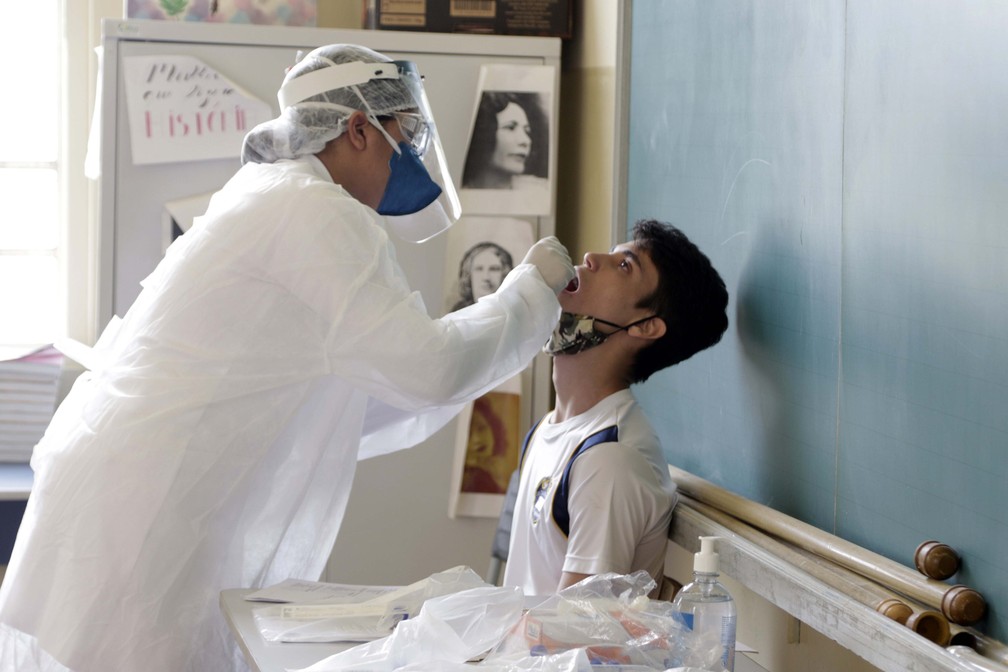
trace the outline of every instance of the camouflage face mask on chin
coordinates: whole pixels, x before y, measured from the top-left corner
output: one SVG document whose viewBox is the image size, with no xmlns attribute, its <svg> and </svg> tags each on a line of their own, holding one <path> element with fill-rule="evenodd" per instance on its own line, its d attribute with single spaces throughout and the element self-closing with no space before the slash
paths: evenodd
<svg viewBox="0 0 1008 672">
<path fill-rule="evenodd" d="M 654 315 L 643 318 L 623 326 L 592 316 L 563 312 L 549 340 L 542 350 L 550 356 L 575 354 L 603 343 L 609 336 L 651 319 Z M 601 324 L 615 328 L 615 331 L 605 332 L 598 330 L 596 324 Z"/>
</svg>

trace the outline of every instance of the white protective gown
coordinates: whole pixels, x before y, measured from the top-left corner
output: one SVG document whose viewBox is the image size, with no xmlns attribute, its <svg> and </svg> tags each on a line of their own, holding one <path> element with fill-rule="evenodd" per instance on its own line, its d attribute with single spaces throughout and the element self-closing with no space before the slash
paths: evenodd
<svg viewBox="0 0 1008 672">
<path fill-rule="evenodd" d="M 358 458 L 415 445 L 448 420 L 463 404 L 523 369 L 547 339 L 560 314 L 556 297 L 532 265 L 518 265 L 495 295 L 441 319 L 430 319 L 419 294 L 409 289 L 380 218 L 333 182 L 320 161 L 312 158 L 244 166 L 212 200 L 206 216 L 172 246 L 117 330 L 110 326 L 95 347 L 98 366 L 77 381 L 34 453 L 35 484 L 0 594 L 0 670 L 58 670 L 50 656 L 75 672 L 215 672 L 243 668 L 218 606 L 220 589 L 263 586 L 291 577 L 318 579 L 338 533 Z"/>
</svg>

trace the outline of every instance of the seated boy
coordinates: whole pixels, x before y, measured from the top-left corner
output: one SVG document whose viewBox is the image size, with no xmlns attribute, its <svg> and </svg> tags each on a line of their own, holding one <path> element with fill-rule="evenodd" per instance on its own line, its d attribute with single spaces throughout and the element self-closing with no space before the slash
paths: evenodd
<svg viewBox="0 0 1008 672">
<path fill-rule="evenodd" d="M 635 224 L 632 241 L 617 246 L 608 254 L 587 253 L 569 286 L 558 296 L 564 314 L 545 349 L 554 359 L 555 408 L 530 431 L 523 447 L 504 584 L 521 587 L 527 595 L 551 594 L 594 574 L 609 572 L 624 574 L 646 569 L 661 586 L 669 525 L 677 496 L 658 438 L 628 388 L 659 370 L 671 366 L 718 342 L 727 327 L 727 289 L 707 257 L 674 226 L 646 219 Z"/>
</svg>

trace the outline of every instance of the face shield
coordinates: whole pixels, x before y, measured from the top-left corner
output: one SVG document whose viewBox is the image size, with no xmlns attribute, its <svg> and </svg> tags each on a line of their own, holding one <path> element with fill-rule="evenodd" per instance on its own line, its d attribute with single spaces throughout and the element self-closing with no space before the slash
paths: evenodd
<svg viewBox="0 0 1008 672">
<path fill-rule="evenodd" d="M 277 94 L 282 111 L 294 105 L 340 107 L 352 114 L 353 109 L 331 103 L 307 100 L 333 90 L 347 88 L 355 92 L 370 120 L 394 147 L 397 155 L 402 155 L 402 150 L 387 132 L 360 87 L 373 80 L 397 80 L 404 95 L 398 109 L 383 115 L 393 117 L 430 178 L 441 189 L 437 198 L 421 209 L 407 214 L 386 215 L 386 221 L 393 232 L 408 241 L 421 242 L 445 230 L 461 216 L 461 209 L 423 84 L 415 64 L 407 61 L 377 62 L 357 62 L 333 64 L 286 81 Z"/>
</svg>

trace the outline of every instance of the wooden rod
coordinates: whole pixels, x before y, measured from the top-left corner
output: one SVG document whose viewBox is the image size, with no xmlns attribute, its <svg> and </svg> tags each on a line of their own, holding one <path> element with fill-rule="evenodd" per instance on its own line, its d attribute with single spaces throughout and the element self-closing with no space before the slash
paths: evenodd
<svg viewBox="0 0 1008 672">
<path fill-rule="evenodd" d="M 685 495 L 680 495 L 679 506 L 686 506 L 716 522 L 742 537 L 760 546 L 782 560 L 809 574 L 867 606 L 904 625 L 913 610 L 900 600 L 894 600 L 886 605 L 889 611 L 877 608 L 883 603 L 888 602 L 890 596 L 869 589 L 862 585 L 854 583 L 826 570 L 823 564 L 817 564 L 811 559 L 732 516 Z"/>
<path fill-rule="evenodd" d="M 975 650 L 982 655 L 998 662 L 1003 665 L 1008 666 L 1008 645 L 998 640 L 992 638 L 972 628 L 959 625 L 952 625 L 950 644 L 967 646 Z"/>
<path fill-rule="evenodd" d="M 770 508 L 730 492 L 694 475 L 670 465 L 670 475 L 682 492 L 703 503 L 710 505 L 765 531 L 808 550 L 942 612 L 950 621 L 960 624 L 971 624 L 981 619 L 986 611 L 986 602 L 980 593 L 963 585 L 951 586 L 922 576 L 905 566 Z"/>
<path fill-rule="evenodd" d="M 870 608 L 904 625 L 933 642 L 942 646 L 948 645 L 950 637 L 949 624 L 944 616 L 936 611 L 909 604 L 907 600 L 855 573 L 809 552 L 777 540 L 726 513 L 697 501 L 686 495 L 680 495 L 679 506 L 685 506 L 714 521 L 743 538 L 758 545 L 783 561 L 792 565 Z"/>
<path fill-rule="evenodd" d="M 979 672 L 1008 672 L 1008 668 L 998 662 L 986 657 L 969 647 L 958 645 L 953 645 L 945 649 L 960 659 L 968 662 L 973 668 Z"/>
<path fill-rule="evenodd" d="M 930 540 L 920 544 L 915 551 L 914 558 L 915 567 L 924 575 L 935 580 L 946 580 L 959 571 L 961 559 L 957 552 L 951 547 L 938 541 Z"/>
<path fill-rule="evenodd" d="M 824 563 L 824 568 L 843 576 L 848 581 L 887 598 L 886 603 L 896 602 L 910 612 L 904 621 L 900 622 L 927 639 L 941 646 L 947 646 L 951 640 L 951 626 L 945 615 L 904 595 L 899 594 L 855 572 L 821 557 L 810 551 L 794 546 L 796 552 L 808 558 L 815 558 Z"/>
</svg>

